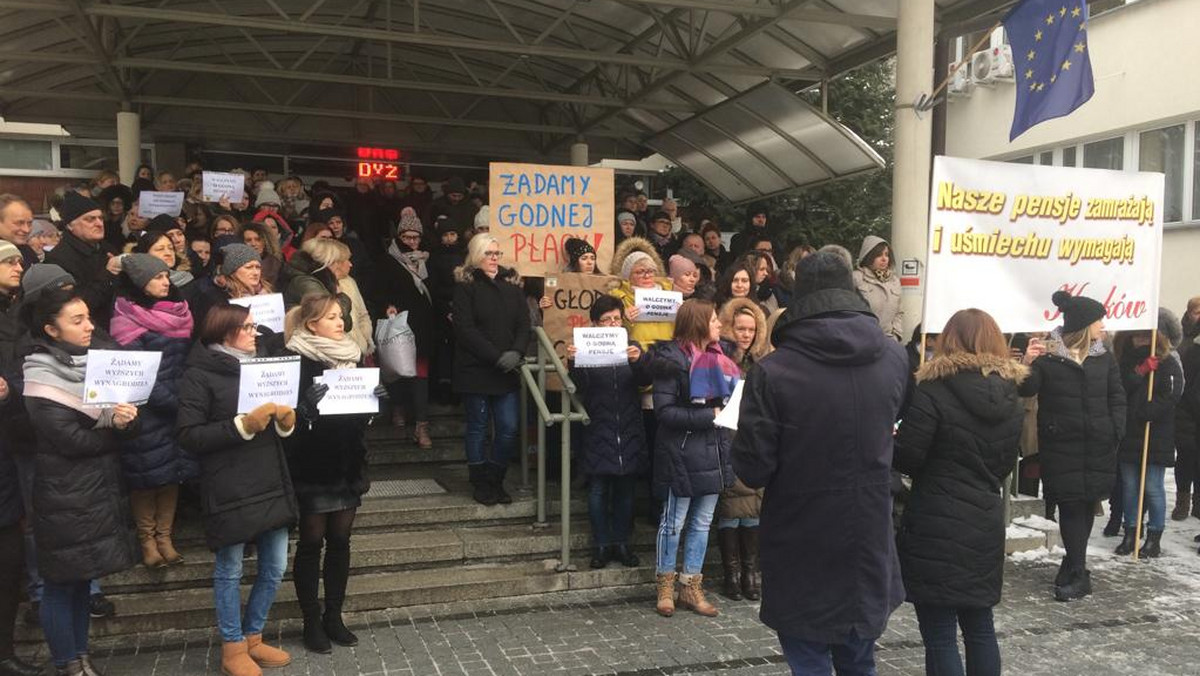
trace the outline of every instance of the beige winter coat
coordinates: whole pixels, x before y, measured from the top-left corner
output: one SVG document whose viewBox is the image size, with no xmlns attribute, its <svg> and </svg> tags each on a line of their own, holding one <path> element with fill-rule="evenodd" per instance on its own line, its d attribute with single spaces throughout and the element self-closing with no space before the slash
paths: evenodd
<svg viewBox="0 0 1200 676">
<path fill-rule="evenodd" d="M 864 259 L 878 244 L 887 244 L 886 240 L 875 236 L 869 236 L 864 239 L 858 258 L 859 267 L 852 273 L 856 287 L 878 319 L 880 326 L 884 333 L 903 343 L 904 339 L 903 321 L 904 317 L 901 307 L 901 284 L 898 276 L 894 272 L 886 282 L 879 280 L 871 270 L 866 267 L 867 263 Z M 891 251 L 893 263 L 895 253 Z"/>
<path fill-rule="evenodd" d="M 372 321 L 356 281 L 350 277 L 338 280 L 338 290 L 343 293 L 351 300 L 352 314 L 352 330 L 348 331 L 347 335 L 360 349 L 364 356 L 372 354 L 376 350 L 372 335 L 373 331 Z"/>
</svg>

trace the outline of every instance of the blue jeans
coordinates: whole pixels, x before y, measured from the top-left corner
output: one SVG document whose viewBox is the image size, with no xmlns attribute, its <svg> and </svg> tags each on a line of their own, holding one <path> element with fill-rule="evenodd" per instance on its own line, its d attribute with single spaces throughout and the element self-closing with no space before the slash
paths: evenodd
<svg viewBox="0 0 1200 676">
<path fill-rule="evenodd" d="M 709 532 L 719 495 L 714 494 L 691 497 L 680 497 L 669 491 L 663 506 L 657 539 L 657 574 L 675 573 L 680 538 L 686 524 L 687 536 L 684 543 L 683 575 L 701 574 L 708 544 Z"/>
<path fill-rule="evenodd" d="M 488 462 L 486 444 L 490 417 L 494 427 L 492 450 L 490 462 L 506 469 L 514 453 L 518 436 L 519 398 L 521 392 L 515 391 L 499 395 L 464 394 L 463 399 L 466 415 L 465 444 L 468 465 L 475 465 Z"/>
<path fill-rule="evenodd" d="M 588 500 L 589 516 L 596 546 L 621 545 L 628 543 L 632 524 L 635 476 L 594 475 L 590 477 L 590 484 Z M 611 496 L 611 517 L 608 515 Z"/>
<path fill-rule="evenodd" d="M 718 529 L 722 529 L 742 527 L 751 528 L 760 526 L 760 519 L 755 516 L 750 518 L 736 518 L 720 519 L 718 522 Z"/>
<path fill-rule="evenodd" d="M 925 649 L 926 675 L 932 676 L 999 676 L 1001 672 L 1001 657 L 995 632 L 992 608 L 958 608 L 921 604 L 914 604 Z M 966 670 L 958 652 L 958 631 L 961 627 L 966 655 Z"/>
<path fill-rule="evenodd" d="M 43 582 L 40 615 L 44 633 L 55 667 L 64 667 L 67 663 L 88 651 L 88 634 L 90 622 L 89 607 L 90 602 L 89 581 L 58 583 L 47 581 Z"/>
<path fill-rule="evenodd" d="M 228 545 L 217 551 L 213 577 L 214 600 L 219 632 L 224 642 L 240 642 L 248 635 L 261 634 L 286 567 L 288 548 L 288 531 L 286 527 L 264 533 L 257 538 L 257 574 L 242 616 L 240 585 L 243 567 L 243 544 Z"/>
<path fill-rule="evenodd" d="M 829 676 L 835 668 L 838 676 L 877 676 L 874 658 L 875 640 L 858 639 L 853 633 L 845 644 L 829 644 L 803 640 L 781 634 L 777 635 L 793 676 Z"/>
<path fill-rule="evenodd" d="M 1148 464 L 1146 468 L 1145 493 L 1145 507 L 1149 515 L 1149 530 L 1161 531 L 1165 529 L 1166 508 L 1165 481 L 1165 467 Z M 1127 529 L 1135 529 L 1140 476 L 1140 463 L 1120 463 L 1120 480 L 1122 484 L 1123 522 Z"/>
</svg>

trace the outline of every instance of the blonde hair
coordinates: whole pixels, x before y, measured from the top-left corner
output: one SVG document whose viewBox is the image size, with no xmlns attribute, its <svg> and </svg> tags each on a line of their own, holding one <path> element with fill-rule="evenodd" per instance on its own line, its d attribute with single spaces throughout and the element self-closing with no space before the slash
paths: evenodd
<svg viewBox="0 0 1200 676">
<path fill-rule="evenodd" d="M 1094 341 L 1091 335 L 1091 325 L 1077 331 L 1062 334 L 1061 339 L 1064 346 L 1070 353 L 1077 356 L 1080 362 L 1089 355 Z"/>
<path fill-rule="evenodd" d="M 337 296 L 327 293 L 314 293 L 304 296 L 300 303 L 288 311 L 285 317 L 285 341 L 290 339 L 299 330 L 308 331 L 307 324 L 320 319 L 329 309 L 332 304 L 336 304 L 340 307 Z"/>
<path fill-rule="evenodd" d="M 494 244 L 499 245 L 498 239 L 487 232 L 482 232 L 472 237 L 468 244 L 468 249 L 466 259 L 463 266 L 463 270 L 469 272 L 478 268 L 484 260 L 486 251 L 489 244 Z"/>
<path fill-rule="evenodd" d="M 326 267 L 338 262 L 350 260 L 351 252 L 348 246 L 342 242 L 331 238 L 316 238 L 305 241 L 300 250 L 307 254 L 315 261 Z"/>
<path fill-rule="evenodd" d="M 722 337 L 736 342 L 734 327 L 735 321 L 738 316 L 743 315 L 751 317 L 755 325 L 755 336 L 748 350 L 751 359 L 756 361 L 767 354 L 772 350 L 770 343 L 766 317 L 758 304 L 750 298 L 735 298 L 729 300 L 720 308 L 719 319 L 722 325 L 721 331 Z M 741 361 L 745 356 L 739 347 L 735 361 Z"/>
</svg>

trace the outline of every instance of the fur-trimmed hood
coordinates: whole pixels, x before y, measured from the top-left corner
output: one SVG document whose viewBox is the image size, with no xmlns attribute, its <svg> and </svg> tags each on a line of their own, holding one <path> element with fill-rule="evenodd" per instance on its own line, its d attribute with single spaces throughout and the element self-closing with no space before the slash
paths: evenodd
<svg viewBox="0 0 1200 676">
<path fill-rule="evenodd" d="M 750 359 L 755 362 L 772 351 L 766 324 L 766 317 L 761 308 L 755 301 L 749 298 L 733 298 L 726 302 L 720 309 L 719 316 L 722 325 L 721 332 L 721 337 L 737 343 L 734 333 L 734 317 L 743 310 L 749 310 L 755 319 L 756 329 L 755 338 L 749 349 Z"/>
<path fill-rule="evenodd" d="M 645 238 L 634 236 L 625 239 L 617 247 L 612 258 L 610 266 L 610 274 L 622 279 L 622 268 L 626 258 L 635 251 L 647 254 L 655 264 L 657 271 L 656 277 L 667 277 L 665 265 L 653 244 Z"/>
<path fill-rule="evenodd" d="M 475 281 L 478 268 L 470 267 L 465 264 L 455 268 L 454 273 L 455 281 L 459 283 L 467 283 Z M 506 281 L 519 286 L 521 282 L 521 278 L 519 273 L 515 268 L 511 268 L 500 266 L 496 278 L 498 280 Z M 484 274 L 479 270 L 480 275 Z"/>
<path fill-rule="evenodd" d="M 1012 359 L 999 357 L 992 355 L 983 355 L 959 352 L 949 355 L 937 355 L 920 367 L 916 374 L 916 379 L 918 383 L 947 378 L 961 372 L 979 372 L 985 376 L 995 373 L 1005 379 L 1019 385 L 1027 378 L 1030 372 L 1028 367 Z"/>
<path fill-rule="evenodd" d="M 1007 357 L 961 353 L 950 355 L 938 355 L 931 359 L 918 370 L 916 378 L 921 387 L 944 387 L 969 411 L 981 420 L 996 424 L 1021 408 L 1017 387 L 1029 374 L 1029 368 Z"/>
</svg>

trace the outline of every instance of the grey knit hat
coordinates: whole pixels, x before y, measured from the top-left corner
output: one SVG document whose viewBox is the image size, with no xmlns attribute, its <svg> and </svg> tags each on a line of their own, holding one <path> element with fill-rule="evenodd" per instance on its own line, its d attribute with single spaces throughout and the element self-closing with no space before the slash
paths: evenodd
<svg viewBox="0 0 1200 676">
<path fill-rule="evenodd" d="M 59 289 L 76 283 L 75 279 L 61 267 L 55 264 L 41 263 L 30 267 L 22 278 L 21 285 L 24 302 L 33 303 L 42 293 Z"/>
<path fill-rule="evenodd" d="M 0 240 L 0 262 L 14 257 L 23 258 L 22 254 L 15 244 L 12 243 L 5 240 Z"/>
<path fill-rule="evenodd" d="M 124 255 L 121 259 L 122 271 L 138 289 L 142 289 L 156 276 L 162 272 L 169 272 L 169 268 L 165 262 L 154 256 L 142 253 Z"/>
<path fill-rule="evenodd" d="M 1183 332 L 1180 320 L 1170 309 L 1160 306 L 1159 310 L 1158 325 L 1158 332 L 1168 340 L 1173 349 L 1178 347 L 1183 341 Z"/>
<path fill-rule="evenodd" d="M 635 215 L 631 212 L 627 211 L 623 211 L 617 214 L 617 222 L 632 221 L 636 223 L 637 219 Z"/>
<path fill-rule="evenodd" d="M 224 276 L 231 276 L 241 267 L 251 262 L 261 262 L 261 256 L 251 247 L 241 243 L 228 244 L 220 249 L 223 256 L 219 271 Z"/>
<path fill-rule="evenodd" d="M 421 221 L 412 207 L 405 207 L 401 212 L 401 216 L 399 221 L 397 234 L 408 231 L 414 231 L 419 233 L 423 233 L 423 226 Z"/>
</svg>

